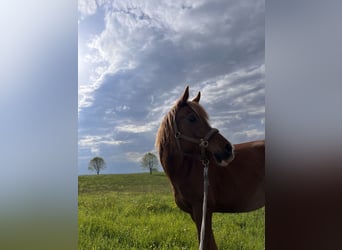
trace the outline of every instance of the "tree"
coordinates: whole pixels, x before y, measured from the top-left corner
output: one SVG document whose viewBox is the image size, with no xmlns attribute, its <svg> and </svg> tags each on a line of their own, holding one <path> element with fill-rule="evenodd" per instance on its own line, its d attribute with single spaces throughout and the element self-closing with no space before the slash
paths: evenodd
<svg viewBox="0 0 342 250">
<path fill-rule="evenodd" d="M 92 171 L 96 171 L 97 175 L 99 175 L 100 170 L 105 169 L 106 165 L 105 160 L 104 162 L 103 158 L 99 157 L 94 157 L 90 162 L 88 168 L 88 169 Z"/>
<path fill-rule="evenodd" d="M 150 170 L 150 174 L 152 174 L 152 171 L 156 171 L 158 168 L 158 164 L 159 162 L 157 156 L 150 152 L 148 153 L 146 153 L 141 160 L 141 166 L 144 168 L 148 168 Z"/>
</svg>

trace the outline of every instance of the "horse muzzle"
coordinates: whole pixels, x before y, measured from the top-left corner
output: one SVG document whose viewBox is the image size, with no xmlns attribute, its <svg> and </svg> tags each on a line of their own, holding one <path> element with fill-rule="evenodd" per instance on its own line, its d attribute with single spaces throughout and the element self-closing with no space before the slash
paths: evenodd
<svg viewBox="0 0 342 250">
<path fill-rule="evenodd" d="M 228 166 L 230 162 L 234 159 L 234 150 L 233 146 L 229 143 L 227 143 L 222 151 L 217 152 L 213 153 L 214 157 L 214 158 L 216 162 L 219 166 L 224 167 Z"/>
</svg>

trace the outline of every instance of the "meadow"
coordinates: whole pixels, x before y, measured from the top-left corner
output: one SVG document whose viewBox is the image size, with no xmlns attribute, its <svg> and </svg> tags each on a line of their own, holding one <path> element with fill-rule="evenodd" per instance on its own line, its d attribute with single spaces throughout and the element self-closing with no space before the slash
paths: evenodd
<svg viewBox="0 0 342 250">
<path fill-rule="evenodd" d="M 78 176 L 78 230 L 79 238 L 78 249 L 83 250 L 136 249 L 198 249 L 198 244 L 195 226 L 189 215 L 181 211 L 176 205 L 173 198 L 172 190 L 167 177 L 162 173 L 145 174 L 100 175 Z M 264 216 L 265 212 L 264 208 L 254 212 L 238 214 L 225 214 L 215 213 L 213 217 L 213 228 L 217 244 L 219 249 L 245 250 L 258 250 L 265 249 L 264 238 L 265 229 Z"/>
</svg>

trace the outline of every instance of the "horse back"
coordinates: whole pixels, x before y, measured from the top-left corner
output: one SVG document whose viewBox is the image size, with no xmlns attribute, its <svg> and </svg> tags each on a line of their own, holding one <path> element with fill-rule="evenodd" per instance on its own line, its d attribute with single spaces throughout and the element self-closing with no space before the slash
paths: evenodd
<svg viewBox="0 0 342 250">
<path fill-rule="evenodd" d="M 253 141 L 234 145 L 234 152 L 235 156 L 233 161 L 225 168 L 216 167 L 214 184 L 213 187 L 217 203 L 215 210 L 218 212 L 245 212 L 257 209 L 263 206 L 265 201 L 264 193 L 265 161 L 265 143 L 263 139 L 259 141 Z"/>
</svg>

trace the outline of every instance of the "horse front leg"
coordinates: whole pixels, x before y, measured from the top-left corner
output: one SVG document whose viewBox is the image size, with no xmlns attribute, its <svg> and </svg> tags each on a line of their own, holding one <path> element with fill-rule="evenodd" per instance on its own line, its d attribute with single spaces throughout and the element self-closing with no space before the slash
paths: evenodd
<svg viewBox="0 0 342 250">
<path fill-rule="evenodd" d="M 207 212 L 206 216 L 205 229 L 205 235 L 204 239 L 203 250 L 217 250 L 217 246 L 214 237 L 212 229 L 212 212 L 208 211 Z M 191 216 L 192 220 L 195 222 L 197 230 L 198 240 L 200 244 L 201 225 L 202 223 L 202 204 L 193 209 Z"/>
</svg>

